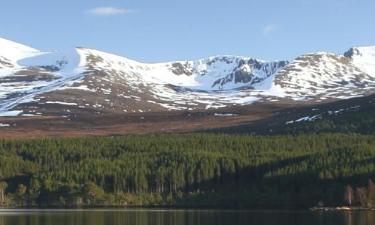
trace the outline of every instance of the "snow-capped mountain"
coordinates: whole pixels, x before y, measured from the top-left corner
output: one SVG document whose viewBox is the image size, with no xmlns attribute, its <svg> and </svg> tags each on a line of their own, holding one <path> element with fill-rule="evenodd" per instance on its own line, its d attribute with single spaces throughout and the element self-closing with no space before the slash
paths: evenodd
<svg viewBox="0 0 375 225">
<path fill-rule="evenodd" d="M 370 92 L 375 86 L 375 78 L 374 74 L 367 73 L 364 67 L 357 65 L 355 60 L 345 56 L 321 52 L 319 53 L 309 54 L 298 57 L 291 63 L 282 69 L 277 75 L 273 83 L 281 88 L 285 95 L 295 100 L 311 100 L 320 101 L 328 99 L 348 98 L 356 96 L 360 96 Z"/>
<path fill-rule="evenodd" d="M 349 58 L 351 59 L 352 63 L 366 73 L 370 75 L 375 77 L 375 46 L 371 46 L 373 47 L 360 47 L 352 48 L 345 53 L 344 55 Z"/>
<path fill-rule="evenodd" d="M 265 62 L 258 60 L 244 57 L 228 56 L 217 56 L 195 61 L 178 61 L 174 62 L 150 64 L 140 63 L 126 58 L 95 50 L 89 49 L 79 49 L 80 56 L 86 59 L 86 66 L 94 70 L 101 71 L 122 73 L 125 78 L 131 79 L 138 76 L 142 83 L 159 84 L 168 84 L 189 89 L 203 91 L 219 91 L 230 90 L 256 84 L 261 82 L 275 73 L 287 64 L 287 61 L 271 62 Z"/>
<path fill-rule="evenodd" d="M 150 64 L 142 63 L 112 54 L 92 49 L 78 48 L 73 52 L 64 53 L 52 52 L 44 52 L 0 38 L 0 115 L 56 115 L 68 116 L 83 112 L 101 114 L 105 113 L 160 112 L 174 110 L 201 110 L 253 104 L 254 103 L 271 104 L 276 101 L 280 103 L 307 104 L 338 99 L 356 97 L 373 93 L 375 89 L 375 47 L 352 48 L 343 55 L 328 53 L 314 53 L 301 56 L 291 62 L 283 61 L 267 62 L 247 57 L 231 56 L 218 56 L 192 61 L 180 61 Z"/>
<path fill-rule="evenodd" d="M 18 66 L 17 63 L 18 60 L 28 57 L 32 57 L 41 54 L 41 52 L 37 50 L 27 46 L 14 42 L 4 39 L 0 38 L 0 48 L 1 46 L 0 55 L 0 68 L 13 68 Z"/>
</svg>

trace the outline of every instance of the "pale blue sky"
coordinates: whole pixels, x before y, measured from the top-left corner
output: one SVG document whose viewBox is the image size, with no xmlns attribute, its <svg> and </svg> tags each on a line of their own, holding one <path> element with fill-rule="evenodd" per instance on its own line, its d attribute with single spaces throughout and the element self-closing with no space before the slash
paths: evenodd
<svg viewBox="0 0 375 225">
<path fill-rule="evenodd" d="M 224 54 L 251 56 L 267 60 L 280 59 L 291 59 L 303 53 L 324 50 L 341 53 L 353 46 L 362 45 L 375 45 L 375 0 L 158 0 L 2 0 L 0 10 L 0 36 L 45 50 L 58 50 L 81 46 L 95 48 L 118 54 L 141 61 L 150 62 L 184 59 L 195 59 L 211 55 Z"/>
</svg>

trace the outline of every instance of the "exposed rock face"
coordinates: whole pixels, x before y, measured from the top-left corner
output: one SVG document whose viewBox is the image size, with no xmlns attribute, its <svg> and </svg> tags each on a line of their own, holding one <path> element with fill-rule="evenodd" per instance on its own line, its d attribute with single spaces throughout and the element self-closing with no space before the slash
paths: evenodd
<svg viewBox="0 0 375 225">
<path fill-rule="evenodd" d="M 237 66 L 232 73 L 228 74 L 226 77 L 216 80 L 212 86 L 213 87 L 224 87 L 226 83 L 243 84 L 247 84 L 247 87 L 261 82 L 273 75 L 279 70 L 285 67 L 288 63 L 287 61 L 283 61 L 266 63 L 253 59 L 247 60 L 240 60 Z"/>
<path fill-rule="evenodd" d="M 0 57 L 0 68 L 11 68 L 15 66 L 9 61 L 11 60 L 9 60 L 4 57 Z"/>
<path fill-rule="evenodd" d="M 172 63 L 171 71 L 175 74 L 178 75 L 184 75 L 182 74 L 189 75 L 193 75 L 193 69 L 190 64 L 189 62 L 185 62 L 184 64 L 180 62 L 175 62 L 177 63 Z"/>
</svg>

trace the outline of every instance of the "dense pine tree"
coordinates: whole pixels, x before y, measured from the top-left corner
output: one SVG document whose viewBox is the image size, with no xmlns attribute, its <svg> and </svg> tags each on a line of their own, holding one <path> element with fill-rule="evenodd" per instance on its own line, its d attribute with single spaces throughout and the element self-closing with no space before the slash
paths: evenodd
<svg viewBox="0 0 375 225">
<path fill-rule="evenodd" d="M 28 140 L 0 140 L 0 204 L 73 206 L 82 205 L 165 205 L 253 207 L 312 207 L 319 203 L 327 205 L 375 206 L 375 186 L 372 181 L 375 174 L 375 136 L 351 134 L 330 134 L 287 136 L 254 136 L 197 134 L 175 135 L 162 135 L 131 136 Z"/>
</svg>

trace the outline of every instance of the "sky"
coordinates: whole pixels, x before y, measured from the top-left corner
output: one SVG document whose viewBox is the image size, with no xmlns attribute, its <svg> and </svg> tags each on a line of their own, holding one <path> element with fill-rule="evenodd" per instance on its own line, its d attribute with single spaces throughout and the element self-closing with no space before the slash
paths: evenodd
<svg viewBox="0 0 375 225">
<path fill-rule="evenodd" d="M 144 62 L 158 62 L 176 60 L 196 59 L 216 55 L 242 55 L 267 60 L 292 59 L 302 54 L 319 51 L 342 53 L 353 46 L 375 45 L 375 0 L 369 0 L 60 0 L 2 0 L 0 10 L 0 37 L 23 43 L 38 49 L 66 51 L 77 46 L 99 49 Z"/>
</svg>

